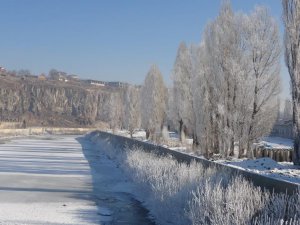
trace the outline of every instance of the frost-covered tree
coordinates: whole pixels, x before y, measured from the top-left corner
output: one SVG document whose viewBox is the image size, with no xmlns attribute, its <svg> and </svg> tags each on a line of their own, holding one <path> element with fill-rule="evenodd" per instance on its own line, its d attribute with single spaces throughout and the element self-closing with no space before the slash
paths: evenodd
<svg viewBox="0 0 300 225">
<path fill-rule="evenodd" d="M 234 145 L 234 140 L 237 131 L 236 129 L 238 121 L 237 112 L 238 94 L 239 82 L 243 80 L 243 76 L 245 71 L 244 67 L 245 63 L 244 47 L 242 39 L 242 30 L 236 16 L 232 10 L 229 2 L 225 2 L 222 6 L 219 14 L 215 21 L 209 24 L 206 29 L 204 34 L 205 52 L 205 63 L 208 68 L 206 74 L 207 88 L 212 116 L 212 125 L 214 140 L 213 147 L 218 154 L 219 152 L 224 156 L 233 155 Z"/>
<path fill-rule="evenodd" d="M 192 91 L 190 87 L 191 86 L 192 72 L 192 66 L 191 61 L 190 50 L 185 43 L 181 43 L 178 50 L 177 55 L 174 66 L 173 73 L 173 98 L 177 100 L 174 103 L 174 116 L 176 117 L 173 119 L 178 121 L 178 130 L 180 135 L 180 139 L 182 142 L 183 130 L 184 130 L 190 135 L 194 135 L 193 125 L 194 123 L 194 113 L 192 101 Z"/>
<path fill-rule="evenodd" d="M 283 18 L 285 29 L 284 43 L 285 49 L 285 61 L 290 75 L 291 81 L 292 93 L 293 115 L 293 121 L 294 143 L 294 155 L 293 160 L 295 164 L 300 165 L 300 54 L 300 0 L 282 0 L 283 8 Z"/>
<path fill-rule="evenodd" d="M 126 87 L 124 99 L 125 97 L 124 106 L 124 118 L 123 116 L 124 124 L 125 128 L 130 132 L 131 138 L 135 129 L 139 128 L 141 123 L 140 103 L 140 93 L 139 88 L 136 87 L 131 85 L 129 85 Z"/>
<path fill-rule="evenodd" d="M 248 154 L 253 141 L 266 134 L 270 131 L 277 117 L 277 97 L 280 91 L 280 81 L 279 77 L 280 69 L 280 56 L 281 50 L 278 26 L 275 20 L 271 16 L 265 7 L 256 7 L 253 13 L 248 18 L 246 21 L 247 28 L 246 41 L 246 47 L 249 48 L 250 57 L 249 62 L 251 66 L 251 82 L 254 84 L 251 92 L 250 91 L 252 108 L 250 123 L 248 131 Z"/>
<path fill-rule="evenodd" d="M 192 73 L 193 106 L 196 124 L 197 136 L 200 142 L 200 146 L 204 146 L 206 155 L 212 153 L 219 153 L 223 156 L 233 155 L 235 144 L 239 144 L 239 156 L 243 155 L 246 148 L 250 154 L 252 143 L 259 137 L 266 135 L 270 130 L 276 118 L 276 101 L 279 90 L 279 65 L 280 49 L 278 31 L 275 21 L 270 16 L 265 8 L 257 7 L 251 15 L 235 14 L 232 10 L 229 2 L 225 2 L 221 8 L 218 17 L 207 26 L 204 33 L 204 40 L 196 56 L 191 56 L 191 62 Z"/>
<path fill-rule="evenodd" d="M 141 90 L 141 110 L 142 126 L 146 131 L 146 138 L 148 139 L 157 140 L 161 133 L 166 114 L 166 95 L 167 91 L 164 83 L 162 75 L 157 66 L 153 65 L 150 69 L 145 79 L 143 86 Z"/>
<path fill-rule="evenodd" d="M 107 109 L 108 118 L 108 122 L 110 126 L 114 133 L 117 129 L 120 129 L 122 125 L 123 117 L 122 113 L 123 111 L 123 104 L 122 99 L 119 92 L 118 94 L 116 91 L 116 93 L 112 93 L 110 96 Z"/>
<path fill-rule="evenodd" d="M 211 142 L 213 136 L 211 123 L 212 117 L 212 112 L 210 99 L 207 78 L 210 76 L 207 76 L 208 69 L 204 49 L 205 51 L 204 41 L 198 46 L 193 44 L 190 49 L 191 53 L 192 71 L 191 83 L 190 88 L 192 92 L 192 101 L 194 113 L 194 125 L 193 123 L 195 133 L 194 137 L 196 140 L 197 147 L 201 146 L 202 153 L 208 157 L 210 153 L 212 147 Z"/>
</svg>

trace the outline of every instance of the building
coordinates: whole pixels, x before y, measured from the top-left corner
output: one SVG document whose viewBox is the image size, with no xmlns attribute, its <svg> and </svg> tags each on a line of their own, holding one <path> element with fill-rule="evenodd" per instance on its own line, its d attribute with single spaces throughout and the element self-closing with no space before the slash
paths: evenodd
<svg viewBox="0 0 300 225">
<path fill-rule="evenodd" d="M 20 78 L 24 80 L 26 79 L 29 80 L 34 80 L 38 79 L 38 76 L 34 75 L 24 75 Z"/>
<path fill-rule="evenodd" d="M 0 67 L 0 76 L 5 77 L 3 76 L 7 76 L 7 72 L 5 68 L 4 67 Z"/>
<path fill-rule="evenodd" d="M 106 85 L 110 87 L 124 87 L 128 84 L 121 82 L 106 82 Z"/>
<path fill-rule="evenodd" d="M 5 68 L 0 66 L 0 70 L 1 74 L 3 71 L 5 74 L 6 70 Z"/>
<path fill-rule="evenodd" d="M 86 80 L 85 82 L 91 85 L 100 86 L 105 86 L 106 84 L 106 82 L 94 80 Z"/>
<path fill-rule="evenodd" d="M 53 72 L 52 70 L 50 74 L 49 72 L 49 75 L 50 79 L 59 81 L 66 82 L 68 81 L 67 74 L 67 73 L 59 71 L 54 70 Z"/>
<path fill-rule="evenodd" d="M 293 121 L 291 120 L 278 120 L 273 127 L 273 128 L 270 135 L 273 136 L 277 136 L 279 137 L 293 139 Z"/>
<path fill-rule="evenodd" d="M 71 74 L 73 75 L 68 75 L 67 78 L 68 80 L 73 81 L 79 81 L 80 80 L 79 76 L 75 75 Z"/>
</svg>

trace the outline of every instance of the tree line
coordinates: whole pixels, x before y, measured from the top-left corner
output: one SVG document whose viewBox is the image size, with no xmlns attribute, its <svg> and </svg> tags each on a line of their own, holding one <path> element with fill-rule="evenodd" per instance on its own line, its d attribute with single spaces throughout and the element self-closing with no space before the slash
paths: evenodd
<svg viewBox="0 0 300 225">
<path fill-rule="evenodd" d="M 270 14 L 266 7 L 258 6 L 250 13 L 237 13 L 233 11 L 229 1 L 225 1 L 221 6 L 218 16 L 212 21 L 207 24 L 199 44 L 186 45 L 183 41 L 179 46 L 172 73 L 173 84 L 171 88 L 166 88 L 161 73 L 155 64 L 151 67 L 141 88 L 129 86 L 124 93 L 124 115 L 123 126 L 132 132 L 136 128 L 141 127 L 146 130 L 147 138 L 158 141 L 161 137 L 163 127 L 172 124 L 181 136 L 187 135 L 193 138 L 195 147 L 208 158 L 213 154 L 218 154 L 223 157 L 232 156 L 237 148 L 239 157 L 251 157 L 253 143 L 270 132 L 277 118 L 279 105 L 278 98 L 280 91 L 280 59 L 282 51 L 282 45 L 277 22 Z M 299 162 L 300 154 L 300 82 L 299 70 L 300 60 L 298 54 L 300 47 L 300 0 L 283 0 L 283 19 L 285 27 L 285 35 L 284 42 L 286 63 L 291 77 L 293 114 L 295 141 L 295 163 Z"/>
</svg>

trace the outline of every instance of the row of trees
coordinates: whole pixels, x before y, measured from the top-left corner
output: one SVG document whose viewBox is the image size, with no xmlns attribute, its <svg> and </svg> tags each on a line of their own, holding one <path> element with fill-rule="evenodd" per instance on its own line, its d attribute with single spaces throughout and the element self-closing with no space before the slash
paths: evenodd
<svg viewBox="0 0 300 225">
<path fill-rule="evenodd" d="M 153 64 L 149 71 L 142 86 L 131 85 L 127 84 L 121 92 L 112 92 L 109 99 L 104 103 L 102 103 L 107 113 L 107 121 L 112 129 L 116 129 L 123 128 L 129 131 L 132 137 L 135 129 L 143 128 L 146 132 L 146 138 L 155 141 L 160 141 L 162 127 L 166 124 L 167 114 L 166 115 L 167 105 L 166 106 L 167 98 L 167 88 L 165 87 L 162 75 L 157 66 Z"/>
<path fill-rule="evenodd" d="M 193 45 L 188 48 L 183 42 L 179 47 L 174 67 L 173 75 L 174 83 L 173 88 L 172 119 L 178 122 L 179 132 L 183 130 L 194 139 L 195 144 L 200 146 L 203 153 L 208 156 L 214 153 L 220 154 L 225 157 L 233 155 L 235 147 L 238 144 L 239 156 L 243 156 L 245 152 L 250 156 L 252 143 L 258 138 L 263 136 L 269 132 L 277 116 L 277 96 L 280 91 L 279 69 L 280 63 L 280 41 L 277 24 L 264 7 L 256 7 L 251 14 L 234 13 L 229 2 L 225 2 L 222 7 L 217 18 L 207 25 L 200 46 Z"/>
<path fill-rule="evenodd" d="M 130 87 L 125 91 L 124 111 L 125 117 L 123 126 L 131 131 L 140 126 L 146 130 L 148 138 L 155 140 L 163 127 L 168 122 L 172 121 L 179 133 L 193 137 L 194 143 L 207 156 L 218 153 L 224 157 L 233 155 L 236 148 L 238 148 L 240 157 L 246 154 L 251 157 L 251 148 L 254 141 L 269 133 L 276 119 L 279 105 L 277 99 L 280 92 L 280 78 L 279 80 L 281 48 L 278 26 L 265 7 L 256 7 L 250 14 L 234 13 L 229 2 L 225 2 L 221 8 L 218 17 L 207 25 L 200 44 L 188 46 L 184 43 L 180 44 L 174 66 L 173 73 L 173 87 L 167 91 L 164 85 L 161 74 L 157 66 L 152 66 L 148 73 L 142 88 Z M 300 48 L 300 0 L 283 0 L 283 15 L 285 27 L 285 57 L 291 78 L 293 114 L 295 141 L 295 163 L 299 162 L 300 156 L 300 79 L 299 72 L 300 59 L 298 55 Z"/>
</svg>

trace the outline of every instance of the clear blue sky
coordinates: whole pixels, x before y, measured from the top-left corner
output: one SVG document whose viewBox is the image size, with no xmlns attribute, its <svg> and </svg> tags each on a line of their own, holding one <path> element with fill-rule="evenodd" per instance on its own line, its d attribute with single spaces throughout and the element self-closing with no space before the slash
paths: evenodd
<svg viewBox="0 0 300 225">
<path fill-rule="evenodd" d="M 89 78 L 101 80 L 120 81 L 141 84 L 151 64 L 156 63 L 160 68 L 167 84 L 170 84 L 170 75 L 179 43 L 183 41 L 190 43 L 199 43 L 206 23 L 216 17 L 222 0 L 192 0 L 188 1 L 176 0 L 87 0 L 0 0 L 1 7 L 0 18 L 0 64 L 8 69 L 27 69 L 36 74 L 47 72 L 52 68 L 76 74 L 83 78 Z M 272 15 L 276 17 L 282 29 L 281 14 L 281 0 L 232 0 L 233 10 L 249 12 L 256 5 L 265 5 L 269 7 Z M 282 69 L 284 95 L 288 95 L 288 88 L 289 82 L 287 73 L 283 62 Z"/>
</svg>

